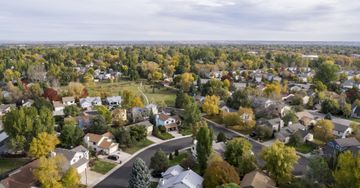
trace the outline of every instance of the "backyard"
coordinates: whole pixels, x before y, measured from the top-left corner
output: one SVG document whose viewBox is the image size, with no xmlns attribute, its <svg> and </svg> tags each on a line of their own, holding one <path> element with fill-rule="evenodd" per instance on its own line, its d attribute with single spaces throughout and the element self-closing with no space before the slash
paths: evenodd
<svg viewBox="0 0 360 188">
<path fill-rule="evenodd" d="M 170 106 L 174 106 L 176 95 L 176 94 L 173 90 L 162 87 L 153 89 L 151 85 L 147 84 L 146 81 L 142 82 L 126 81 L 122 81 L 111 83 L 105 83 L 101 82 L 93 84 L 94 85 L 87 86 L 88 91 L 90 96 L 101 96 L 105 94 L 113 96 L 115 95 L 119 95 L 119 93 L 125 90 L 127 90 L 135 94 L 136 95 L 141 95 L 139 88 L 141 88 L 142 92 L 146 95 L 149 101 L 149 103 L 153 102 L 159 104 L 164 103 Z"/>
<path fill-rule="evenodd" d="M 14 169 L 18 168 L 31 161 L 30 160 L 29 158 L 0 158 L 0 174 L 2 174 Z"/>
</svg>

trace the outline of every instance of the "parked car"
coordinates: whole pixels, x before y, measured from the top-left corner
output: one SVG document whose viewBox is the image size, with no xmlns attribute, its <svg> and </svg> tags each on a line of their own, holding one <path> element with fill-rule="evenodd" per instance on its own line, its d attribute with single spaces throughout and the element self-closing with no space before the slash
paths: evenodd
<svg viewBox="0 0 360 188">
<path fill-rule="evenodd" d="M 109 155 L 107 158 L 107 159 L 117 161 L 119 158 L 119 156 L 115 155 Z"/>
</svg>

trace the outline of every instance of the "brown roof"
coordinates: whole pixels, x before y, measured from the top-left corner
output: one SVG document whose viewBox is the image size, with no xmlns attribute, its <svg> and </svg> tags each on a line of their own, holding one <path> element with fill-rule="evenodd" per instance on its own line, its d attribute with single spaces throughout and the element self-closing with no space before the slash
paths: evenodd
<svg viewBox="0 0 360 188">
<path fill-rule="evenodd" d="M 96 142 L 96 143 L 100 141 L 102 137 L 102 135 L 99 135 L 91 133 L 88 133 L 85 135 L 89 137 L 89 141 L 92 142 Z"/>
<path fill-rule="evenodd" d="M 104 139 L 99 145 L 99 147 L 106 149 L 110 148 L 110 146 L 114 143 L 110 141 L 109 141 L 106 139 Z"/>
<path fill-rule="evenodd" d="M 242 181 L 241 182 L 240 186 L 243 188 L 251 187 L 252 188 L 274 188 L 276 187 L 276 183 L 269 177 L 263 173 L 259 171 L 255 170 L 245 175 Z"/>
<path fill-rule="evenodd" d="M 33 170 L 38 166 L 39 162 L 39 160 L 35 160 L 21 167 L 10 174 L 9 175 L 8 177 L 2 180 L 1 179 L 1 184 L 6 188 L 29 188 L 36 184 L 37 181 L 34 175 L 33 174 Z"/>
<path fill-rule="evenodd" d="M 163 113 L 160 113 L 159 115 L 159 119 L 163 121 L 165 121 L 169 118 L 171 117 Z"/>
<path fill-rule="evenodd" d="M 179 125 L 175 123 L 173 123 L 169 124 L 165 125 L 165 126 L 167 129 L 171 128 L 176 127 Z"/>
</svg>

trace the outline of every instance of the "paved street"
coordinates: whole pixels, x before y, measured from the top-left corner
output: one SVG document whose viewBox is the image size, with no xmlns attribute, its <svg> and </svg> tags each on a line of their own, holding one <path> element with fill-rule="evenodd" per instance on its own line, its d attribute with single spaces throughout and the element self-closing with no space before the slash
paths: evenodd
<svg viewBox="0 0 360 188">
<path fill-rule="evenodd" d="M 132 159 L 125 164 L 97 185 L 94 187 L 103 188 L 124 188 L 128 187 L 128 181 L 132 165 L 135 159 L 138 157 L 142 158 L 146 163 L 148 166 L 151 158 L 156 151 L 161 148 L 163 151 L 168 152 L 172 152 L 176 149 L 180 149 L 191 146 L 192 142 L 192 137 L 187 137 L 189 138 L 185 138 L 167 142 L 150 148 L 142 152 Z"/>
</svg>

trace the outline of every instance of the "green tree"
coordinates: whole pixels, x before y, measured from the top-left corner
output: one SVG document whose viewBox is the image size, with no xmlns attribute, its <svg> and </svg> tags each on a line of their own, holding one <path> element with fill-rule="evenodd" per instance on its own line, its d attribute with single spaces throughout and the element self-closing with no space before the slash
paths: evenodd
<svg viewBox="0 0 360 188">
<path fill-rule="evenodd" d="M 129 188 L 149 188 L 151 183 L 150 180 L 150 173 L 145 163 L 142 159 L 138 158 L 134 161 L 130 174 L 129 183 Z"/>
<path fill-rule="evenodd" d="M 251 150 L 252 146 L 249 141 L 248 141 L 243 138 L 235 138 L 226 143 L 226 147 L 224 155 L 226 161 L 233 166 L 236 167 L 239 175 L 242 176 L 251 171 L 255 169 L 257 165 L 256 164 L 256 160 Z"/>
<path fill-rule="evenodd" d="M 217 142 L 226 142 L 227 139 L 225 134 L 222 132 L 220 132 L 217 136 L 217 140 L 216 138 Z"/>
<path fill-rule="evenodd" d="M 292 147 L 285 146 L 285 144 L 279 141 L 276 141 L 272 146 L 264 148 L 261 154 L 261 157 L 266 163 L 265 167 L 267 171 L 268 169 L 269 174 L 276 182 L 281 183 L 287 183 L 291 178 L 293 168 L 299 157 L 296 154 L 296 150 Z"/>
<path fill-rule="evenodd" d="M 317 156 L 310 158 L 305 176 L 305 180 L 309 187 L 323 187 L 320 185 L 328 185 L 331 181 L 331 171 L 326 161 L 323 157 Z"/>
<path fill-rule="evenodd" d="M 349 118 L 351 115 L 352 111 L 351 104 L 347 103 L 346 103 L 341 107 L 341 111 L 343 115 L 347 118 Z"/>
<path fill-rule="evenodd" d="M 206 126 L 202 127 L 201 127 L 198 132 L 196 138 L 197 142 L 196 145 L 196 149 L 197 157 L 200 168 L 201 175 L 202 174 L 203 174 L 207 166 L 207 162 L 208 158 L 210 155 L 212 150 L 212 146 L 213 134 L 212 129 L 210 129 Z"/>
<path fill-rule="evenodd" d="M 327 120 L 325 119 L 317 122 L 314 128 L 314 136 L 318 139 L 322 140 L 322 141 L 326 142 L 333 138 L 333 128 L 334 126 L 331 120 Z"/>
<path fill-rule="evenodd" d="M 177 93 L 175 103 L 175 107 L 178 108 L 183 108 L 187 105 L 192 102 L 193 99 L 186 93 L 181 90 L 180 89 Z"/>
<path fill-rule="evenodd" d="M 191 128 L 201 121 L 201 113 L 196 103 L 192 100 L 190 103 L 185 106 L 184 110 L 181 115 L 182 115 L 183 121 L 183 123 L 184 127 Z"/>
<path fill-rule="evenodd" d="M 339 71 L 339 67 L 331 62 L 328 61 L 321 64 L 320 65 L 317 70 L 315 75 L 315 79 L 320 81 L 326 85 L 329 86 L 330 83 L 337 80 L 338 78 L 337 72 Z"/>
<path fill-rule="evenodd" d="M 234 167 L 224 161 L 220 162 L 213 162 L 206 170 L 204 176 L 204 183 L 203 181 L 204 188 L 212 188 L 223 185 L 223 184 L 232 183 L 238 184 L 240 183 L 240 179 Z"/>
<path fill-rule="evenodd" d="M 333 99 L 326 99 L 322 102 L 321 107 L 322 114 L 323 113 L 328 114 L 326 113 L 337 114 L 339 111 L 339 105 L 338 101 L 337 101 Z"/>
<path fill-rule="evenodd" d="M 84 132 L 83 131 L 80 127 L 73 123 L 67 123 L 65 122 L 61 131 L 61 133 L 59 137 L 62 146 L 66 148 L 72 148 L 79 145 L 82 141 L 82 137 L 84 136 Z"/>
<path fill-rule="evenodd" d="M 250 107 L 251 105 L 251 101 L 249 97 L 249 93 L 247 89 L 242 89 L 244 90 L 239 90 L 235 91 L 231 97 L 230 96 L 227 102 L 227 105 L 235 109 L 239 109 L 241 107 Z"/>
<path fill-rule="evenodd" d="M 153 173 L 155 176 L 159 176 L 161 173 L 162 172 L 166 171 L 169 166 L 169 160 L 165 152 L 164 152 L 160 149 L 158 150 L 157 150 L 151 159 L 150 165 L 150 169 L 153 169 Z"/>
<path fill-rule="evenodd" d="M 239 188 L 241 187 L 237 184 L 233 183 L 227 183 L 229 184 L 224 184 L 220 186 L 215 187 L 217 188 Z"/>
<path fill-rule="evenodd" d="M 65 188 L 75 188 L 79 187 L 80 183 L 80 176 L 77 172 L 76 168 L 72 167 L 70 167 L 65 173 L 62 179 L 62 183 Z"/>
<path fill-rule="evenodd" d="M 146 138 L 147 134 L 147 130 L 145 126 L 141 125 L 136 125 L 138 126 L 134 126 L 130 127 L 130 136 L 136 140 L 136 141 L 140 141 Z"/>
<path fill-rule="evenodd" d="M 104 118 L 107 124 L 110 124 L 112 121 L 112 115 L 108 108 L 107 107 L 103 105 L 98 105 L 100 106 L 95 106 L 94 109 L 97 110 L 97 111 L 99 114 L 100 115 Z"/>
<path fill-rule="evenodd" d="M 291 135 L 289 141 L 289 145 L 297 147 L 298 146 L 302 145 L 304 142 L 302 137 L 299 132 L 295 132 L 295 133 Z"/>
<path fill-rule="evenodd" d="M 283 118 L 284 124 L 287 125 L 290 123 L 288 122 L 297 123 L 298 121 L 298 119 L 296 115 L 293 111 L 288 111 Z"/>
<path fill-rule="evenodd" d="M 336 168 L 334 172 L 333 173 L 333 177 L 335 182 L 334 187 L 339 188 L 349 187 L 353 188 L 358 187 L 360 186 L 360 175 L 359 177 L 360 171 L 360 155 L 354 156 L 353 155 L 351 151 L 347 151 L 339 155 Z"/>
<path fill-rule="evenodd" d="M 135 139 L 131 137 L 130 133 L 131 132 L 127 130 L 123 127 L 119 127 L 121 128 L 114 129 L 112 130 L 112 134 L 113 134 L 116 140 L 116 142 L 118 142 L 121 147 L 131 147 L 136 141 Z"/>
<path fill-rule="evenodd" d="M 106 123 L 105 119 L 101 116 L 97 115 L 99 116 L 97 116 L 92 119 L 92 124 L 89 128 L 89 132 L 97 134 L 103 134 L 109 130 L 109 126 Z"/>
<path fill-rule="evenodd" d="M 67 106 L 64 108 L 64 112 L 65 116 L 70 116 L 75 117 L 79 115 L 80 113 L 80 108 L 75 105 L 69 105 L 71 106 Z"/>
<path fill-rule="evenodd" d="M 55 149 L 56 145 L 60 143 L 56 135 L 48 134 L 50 133 L 42 132 L 44 133 L 39 133 L 37 137 L 33 138 L 33 139 L 30 144 L 29 152 L 32 157 L 38 158 L 47 156 L 49 153 Z"/>
</svg>

